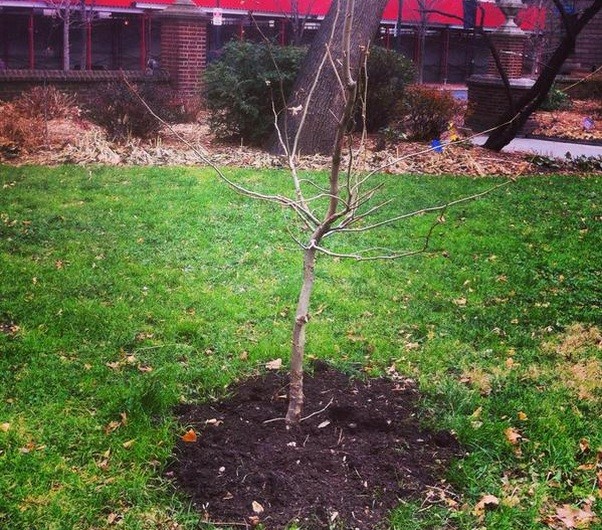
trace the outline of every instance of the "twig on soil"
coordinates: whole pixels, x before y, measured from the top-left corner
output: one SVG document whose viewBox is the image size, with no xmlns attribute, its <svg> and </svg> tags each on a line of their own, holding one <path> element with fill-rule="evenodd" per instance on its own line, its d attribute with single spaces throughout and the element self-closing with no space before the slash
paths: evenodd
<svg viewBox="0 0 602 530">
<path fill-rule="evenodd" d="M 323 412 L 333 403 L 334 399 L 335 398 L 331 398 L 331 399 L 327 405 L 322 409 L 314 412 L 304 417 L 299 420 L 301 422 L 306 420 Z M 277 417 L 279 418 L 274 418 L 263 421 L 263 425 L 264 424 L 270 423 L 278 421 L 283 421 L 287 418 L 283 417 Z"/>
<path fill-rule="evenodd" d="M 333 403 L 334 399 L 335 398 L 331 398 L 331 399 L 327 405 L 322 409 L 318 411 L 316 411 L 300 419 L 300 422 L 304 421 L 310 418 L 323 412 Z"/>
<path fill-rule="evenodd" d="M 212 521 L 210 522 L 201 522 L 201 524 L 206 525 L 204 524 L 209 525 L 212 527 L 226 527 L 237 526 L 241 527 L 250 528 L 252 526 L 245 522 L 244 523 L 234 522 L 216 522 Z"/>
</svg>

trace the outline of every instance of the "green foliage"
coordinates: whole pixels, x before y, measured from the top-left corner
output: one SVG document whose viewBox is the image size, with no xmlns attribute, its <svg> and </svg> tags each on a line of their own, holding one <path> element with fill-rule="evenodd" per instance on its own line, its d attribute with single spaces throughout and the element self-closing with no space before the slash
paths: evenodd
<svg viewBox="0 0 602 530">
<path fill-rule="evenodd" d="M 572 104 L 572 101 L 570 97 L 565 91 L 554 86 L 550 88 L 550 89 L 545 99 L 540 106 L 540 110 L 548 111 L 565 110 L 571 108 Z"/>
<path fill-rule="evenodd" d="M 379 46 L 374 46 L 370 50 L 367 62 L 368 91 L 366 95 L 366 127 L 369 132 L 374 132 L 387 126 L 392 117 L 396 104 L 403 98 L 404 90 L 407 84 L 413 81 L 415 74 L 413 63 L 402 54 Z"/>
<path fill-rule="evenodd" d="M 273 130 L 274 118 L 272 101 L 279 112 L 289 95 L 306 49 L 293 47 L 274 47 L 267 44 L 232 41 L 226 45 L 220 58 L 209 66 L 204 75 L 204 92 L 210 112 L 210 121 L 212 128 L 221 139 L 240 140 L 258 145 L 268 139 Z M 411 61 L 396 52 L 375 46 L 370 52 L 367 63 L 368 89 L 366 96 L 366 124 L 368 131 L 375 131 L 387 124 L 397 102 L 402 98 L 404 87 L 415 77 Z M 358 107 L 358 124 L 362 121 Z"/>
<path fill-rule="evenodd" d="M 447 129 L 449 122 L 453 120 L 454 116 L 458 109 L 458 104 L 449 92 L 418 85 L 414 85 L 407 88 L 403 99 L 396 108 L 397 120 L 392 127 L 404 133 L 409 140 L 428 141 L 439 137 Z"/>
<path fill-rule="evenodd" d="M 570 152 L 566 152 L 564 159 L 542 155 L 529 155 L 525 158 L 531 163 L 534 164 L 543 170 L 550 172 L 557 172 L 565 170 L 577 170 L 583 172 L 597 172 L 602 171 L 602 156 L 591 156 L 581 155 L 573 157 Z"/>
<path fill-rule="evenodd" d="M 94 101 L 86 111 L 90 119 L 104 128 L 111 140 L 121 142 L 134 138 L 148 139 L 156 136 L 163 126 L 148 110 L 140 98 L 160 117 L 168 123 L 172 123 L 180 120 L 184 111 L 173 98 L 172 91 L 153 82 L 149 81 L 132 86 L 138 95 L 131 90 L 125 83 L 116 82 L 108 84 L 100 88 Z"/>
<path fill-rule="evenodd" d="M 305 52 L 303 48 L 272 46 L 266 43 L 258 44 L 250 42 L 232 41 L 225 45 L 220 58 L 208 66 L 203 76 L 204 92 L 210 114 L 210 125 L 217 136 L 223 139 L 240 139 L 248 143 L 258 145 L 267 140 L 273 130 L 274 118 L 272 101 L 278 112 L 284 107 Z"/>
</svg>

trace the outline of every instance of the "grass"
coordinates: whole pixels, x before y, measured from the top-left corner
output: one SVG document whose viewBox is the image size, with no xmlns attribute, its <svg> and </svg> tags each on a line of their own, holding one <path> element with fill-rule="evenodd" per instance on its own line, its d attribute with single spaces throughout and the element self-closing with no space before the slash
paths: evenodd
<svg viewBox="0 0 602 530">
<path fill-rule="evenodd" d="M 175 423 L 170 411 L 180 401 L 206 400 L 225 393 L 229 384 L 259 370 L 265 361 L 287 356 L 292 315 L 300 279 L 300 255 L 286 233 L 284 215 L 276 207 L 243 199 L 219 184 L 207 170 L 152 168 L 0 167 L 0 527 L 10 529 L 190 529 L 199 527 L 194 511 L 161 474 L 184 427 Z M 391 515 L 391 528 L 540 529 L 555 522 L 558 508 L 567 504 L 602 514 L 600 464 L 602 441 L 602 360 L 600 332 L 602 289 L 602 177 L 527 177 L 487 198 L 446 212 L 446 222 L 437 228 L 430 253 L 400 261 L 381 263 L 321 259 L 318 264 L 313 318 L 308 331 L 308 354 L 335 362 L 342 368 L 359 368 L 377 376 L 392 367 L 417 379 L 423 392 L 422 421 L 438 428 L 453 429 L 468 451 L 447 477 L 455 493 L 441 494 L 436 503 L 404 503 Z M 489 188 L 492 178 L 388 177 L 395 208 L 406 211 Z M 430 221 L 421 217 L 402 227 L 366 234 L 360 244 L 386 246 L 416 244 Z M 284 173 L 239 170 L 231 176 L 272 191 L 283 187 Z M 499 506 L 480 509 L 478 503 L 485 494 L 496 496 Z M 583 519 L 590 529 L 601 524 Z"/>
</svg>

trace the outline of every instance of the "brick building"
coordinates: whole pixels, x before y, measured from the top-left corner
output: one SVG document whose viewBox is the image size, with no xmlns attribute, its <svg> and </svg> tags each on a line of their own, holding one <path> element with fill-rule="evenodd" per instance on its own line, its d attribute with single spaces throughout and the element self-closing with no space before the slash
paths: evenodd
<svg viewBox="0 0 602 530">
<path fill-rule="evenodd" d="M 291 0 L 0 0 L 0 98 L 31 83 L 50 82 L 66 87 L 79 83 L 89 86 L 126 72 L 135 78 L 152 73 L 157 80 L 168 79 L 179 90 L 191 92 L 204 65 L 218 54 L 223 43 L 232 38 L 258 40 L 266 37 L 281 45 L 295 41 L 310 42 L 332 0 L 299 0 L 299 24 L 291 12 Z M 475 16 L 475 0 L 426 0 L 431 12 L 420 11 L 418 0 L 390 0 L 384 12 L 376 44 L 401 50 L 405 55 L 422 63 L 423 81 L 433 83 L 464 83 L 467 77 L 487 72 L 489 51 L 471 26 L 475 19 L 488 31 L 494 31 L 505 19 L 494 2 L 481 0 Z M 596 26 L 592 25 L 593 35 L 580 40 L 581 68 L 587 69 L 600 62 L 601 46 L 597 46 L 600 29 L 599 16 Z M 532 7 L 521 12 L 519 23 L 528 32 L 542 26 L 541 13 Z M 63 12 L 70 8 L 70 23 L 66 34 Z M 69 55 L 66 62 L 64 41 L 69 43 Z"/>
</svg>

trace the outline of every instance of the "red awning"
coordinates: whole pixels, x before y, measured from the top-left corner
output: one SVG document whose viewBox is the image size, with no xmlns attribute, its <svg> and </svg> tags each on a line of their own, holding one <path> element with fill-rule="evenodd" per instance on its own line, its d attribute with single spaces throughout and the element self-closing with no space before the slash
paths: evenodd
<svg viewBox="0 0 602 530">
<path fill-rule="evenodd" d="M 289 13 L 291 8 L 291 0 L 194 0 L 199 7 L 209 10 L 219 7 L 227 11 L 244 13 L 249 12 L 272 14 L 276 16 Z M 463 17 L 463 0 L 438 0 L 432 4 L 436 12 L 428 13 L 428 22 L 433 25 L 442 25 L 461 26 Z M 176 0 L 86 0 L 87 3 L 96 8 L 108 8 L 123 9 L 153 6 L 160 8 L 171 4 Z M 523 29 L 531 30 L 537 27 L 542 27 L 545 16 L 545 12 L 534 7 L 529 7 L 520 13 L 518 19 Z M 301 15 L 309 14 L 314 16 L 321 17 L 325 15 L 330 5 L 332 0 L 297 0 Z M 504 17 L 496 4 L 490 1 L 480 2 L 484 13 L 484 26 L 488 28 L 498 27 L 504 21 Z M 418 0 L 402 0 L 403 10 L 402 17 L 403 23 L 417 23 L 420 19 L 420 11 L 418 5 Z M 398 0 L 390 0 L 383 13 L 383 20 L 394 24 L 398 17 Z M 0 5 L 9 3 L 13 6 L 21 3 L 20 0 L 0 0 Z M 31 1 L 23 0 L 22 5 L 31 6 Z M 480 22 L 480 13 L 476 20 Z"/>
</svg>

